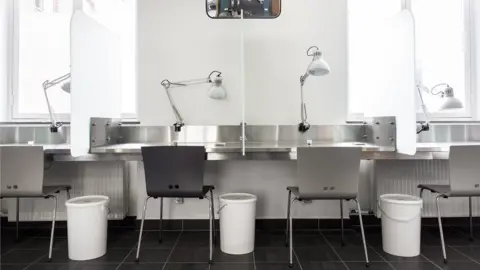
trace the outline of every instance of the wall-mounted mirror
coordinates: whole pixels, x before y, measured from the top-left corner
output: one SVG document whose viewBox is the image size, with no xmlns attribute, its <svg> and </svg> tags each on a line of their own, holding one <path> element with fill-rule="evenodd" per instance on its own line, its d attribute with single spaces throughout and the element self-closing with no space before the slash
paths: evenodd
<svg viewBox="0 0 480 270">
<path fill-rule="evenodd" d="M 210 18 L 215 19 L 236 19 L 240 18 L 240 12 L 243 8 L 244 12 L 244 18 L 249 19 L 257 18 L 260 19 L 271 19 L 275 18 L 279 16 L 281 12 L 281 0 L 206 0 L 206 8 L 207 14 Z"/>
</svg>

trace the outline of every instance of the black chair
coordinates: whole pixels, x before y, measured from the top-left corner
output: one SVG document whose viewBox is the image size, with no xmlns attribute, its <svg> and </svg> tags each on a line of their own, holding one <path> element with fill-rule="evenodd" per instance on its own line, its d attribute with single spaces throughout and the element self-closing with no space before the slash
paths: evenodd
<svg viewBox="0 0 480 270">
<path fill-rule="evenodd" d="M 139 236 L 136 257 L 138 263 L 143 229 L 148 199 L 153 198 L 155 199 L 160 198 L 160 224 L 159 243 L 162 239 L 163 199 L 164 198 L 197 198 L 201 199 L 205 198 L 209 200 L 209 212 L 210 230 L 209 239 L 210 243 L 209 264 L 213 262 L 213 241 L 212 232 L 216 236 L 214 220 L 214 207 L 213 186 L 204 186 L 204 168 L 206 156 L 205 148 L 202 146 L 156 146 L 152 147 L 141 147 L 144 165 L 147 198 L 145 199 Z M 210 192 L 210 196 L 206 195 Z"/>
</svg>

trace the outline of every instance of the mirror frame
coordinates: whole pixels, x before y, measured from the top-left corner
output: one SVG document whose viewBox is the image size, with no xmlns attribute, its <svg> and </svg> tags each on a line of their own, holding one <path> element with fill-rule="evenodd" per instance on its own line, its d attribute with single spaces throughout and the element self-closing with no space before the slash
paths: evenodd
<svg viewBox="0 0 480 270">
<path fill-rule="evenodd" d="M 264 17 L 256 16 L 248 17 L 244 17 L 244 19 L 275 19 L 279 17 L 282 13 L 282 0 L 278 0 L 279 2 L 279 7 L 280 9 L 278 15 L 277 15 L 274 17 Z M 207 16 L 211 19 L 241 19 L 238 17 L 211 17 L 208 13 L 209 11 L 208 0 L 205 0 L 205 11 Z M 247 1 L 245 0 L 238 0 L 241 1 Z M 270 1 L 274 1 L 276 0 L 272 0 Z M 235 0 L 231 0 L 233 1 Z"/>
</svg>

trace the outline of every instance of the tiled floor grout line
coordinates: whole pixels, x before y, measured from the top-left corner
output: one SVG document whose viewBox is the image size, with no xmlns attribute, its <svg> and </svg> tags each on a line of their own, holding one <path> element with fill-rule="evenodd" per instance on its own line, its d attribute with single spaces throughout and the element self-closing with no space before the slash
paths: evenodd
<svg viewBox="0 0 480 270">
<path fill-rule="evenodd" d="M 395 268 L 391 263 L 390 261 L 389 261 L 384 257 L 372 246 L 367 242 L 366 244 L 367 246 L 367 251 L 369 247 L 372 250 L 382 259 L 393 269 L 395 269 Z"/>
<path fill-rule="evenodd" d="M 255 252 L 254 250 L 252 256 L 253 254 L 253 256 L 254 270 L 256 270 L 256 263 L 255 256 Z"/>
<path fill-rule="evenodd" d="M 474 262 L 478 264 L 480 264 L 480 262 L 476 260 L 464 253 L 457 249 L 457 248 L 450 246 L 447 245 L 447 246 L 463 255 Z M 448 259 L 448 255 L 447 253 L 447 257 Z"/>
<path fill-rule="evenodd" d="M 336 238 L 331 238 L 327 231 L 333 231 L 331 230 L 325 230 L 327 235 L 323 234 L 324 230 L 317 229 L 319 230 L 315 230 L 324 240 L 328 246 L 332 249 L 334 254 L 338 256 L 339 260 L 329 262 L 341 263 L 348 269 L 349 269 L 346 263 L 363 263 L 366 261 L 349 261 L 351 260 L 344 261 L 340 255 L 341 249 L 335 244 L 337 243 Z M 463 252 L 470 252 L 466 248 L 471 247 L 479 248 L 479 245 L 473 244 L 469 244 L 466 240 L 458 242 L 460 244 L 454 245 L 445 245 L 447 246 L 456 252 L 465 256 L 464 263 L 469 262 L 475 265 L 480 265 L 480 260 L 471 257 Z M 394 270 L 396 263 L 402 264 L 403 263 L 410 263 L 414 261 L 405 261 L 387 260 L 380 252 L 382 246 L 373 246 L 367 243 L 368 249 L 373 250 L 373 254 L 377 254 L 381 259 L 381 261 L 386 262 L 390 268 Z M 169 268 L 168 263 L 172 263 L 170 261 L 175 248 L 179 248 L 179 245 L 183 232 L 181 231 L 178 236 L 162 267 L 162 270 Z M 433 269 L 444 269 L 441 267 L 447 267 L 448 264 L 444 265 L 438 261 L 434 261 L 422 253 L 421 253 L 420 257 L 424 259 L 425 266 L 431 263 L 437 267 Z M 116 269 L 126 265 L 131 265 L 129 258 L 136 249 L 138 243 L 136 242 L 123 260 L 117 265 Z M 39 265 L 46 265 L 45 257 L 49 254 L 42 256 L 30 264 L 24 264 L 23 269 L 31 269 Z M 20 243 L 16 245 L 21 245 L 25 248 L 16 248 L 15 246 L 8 248 L 2 256 L 9 254 L 13 251 L 20 250 L 39 250 L 43 251 L 43 247 L 35 248 L 30 248 L 26 245 Z M 454 231 L 449 231 L 455 235 L 455 232 L 459 232 L 458 239 L 462 240 L 464 236 L 468 238 L 469 234 L 454 226 Z M 293 250 L 294 257 L 299 265 L 299 269 L 303 270 L 303 266 L 299 259 L 299 258 L 295 248 Z M 223 262 L 218 262 L 219 265 L 226 264 L 249 264 L 245 262 L 233 262 L 225 261 Z M 145 233 L 141 240 L 143 241 L 148 234 L 153 234 L 159 230 L 152 230 L 150 231 L 144 231 Z M 257 270 L 256 256 L 255 258 L 255 252 L 252 254 L 253 258 L 254 269 Z M 74 264 L 70 264 L 70 269 L 78 269 L 79 262 Z M 268 261 L 264 262 L 259 262 L 259 268 L 261 264 L 273 264 L 279 262 Z M 35 236 L 27 239 L 47 239 L 50 237 L 43 237 Z M 69 263 L 61 261 L 63 262 L 53 262 L 52 265 L 68 264 Z M 189 230 L 187 231 L 202 232 L 208 232 L 208 230 Z M 307 268 L 308 268 L 311 261 L 307 260 L 302 262 L 305 263 Z M 428 247 L 440 247 L 440 245 L 428 245 Z M 14 264 L 20 265 L 24 263 L 7 263 L 7 265 Z M 216 268 L 209 265 L 207 269 L 214 269 Z M 198 264 L 205 264 L 205 261 L 199 261 Z M 160 268 L 160 263 L 152 263 L 153 264 L 158 264 L 158 268 Z M 263 248 L 270 248 L 274 246 L 266 246 Z M 128 246 L 132 246 L 129 244 L 125 246 L 128 251 Z M 115 261 L 111 266 L 115 267 Z M 336 242 L 334 244 L 330 243 L 332 241 Z M 169 231 L 172 232 L 179 232 L 178 230 L 176 231 Z M 314 230 L 305 230 L 309 232 Z M 478 238 L 473 238 L 479 241 Z M 137 235 L 137 240 L 138 242 L 138 233 Z M 64 240 L 62 238 L 58 240 Z M 339 249 L 338 253 L 336 249 Z M 380 261 L 379 259 L 374 261 Z M 335 231 L 340 231 L 338 230 L 332 230 Z M 466 249 L 462 252 L 461 250 Z"/>
<path fill-rule="evenodd" d="M 24 268 L 22 269 L 25 270 L 27 269 L 38 262 L 43 258 L 49 255 L 48 254 L 48 253 L 44 255 L 39 258 Z"/>
<path fill-rule="evenodd" d="M 461 246 L 456 246 L 445 244 L 446 246 L 451 248 L 463 255 L 474 262 L 478 264 L 480 264 L 480 262 L 472 258 L 466 254 L 457 249 L 456 247 L 463 247 Z M 471 236 L 460 229 L 452 226 L 451 228 L 454 230 L 459 232 L 466 237 L 470 237 Z M 474 240 L 479 241 L 477 238 L 473 237 Z M 479 246 L 475 245 L 473 246 L 477 246 L 477 247 Z M 448 257 L 448 254 L 447 255 Z"/>
<path fill-rule="evenodd" d="M 118 270 L 121 266 L 127 259 L 130 255 L 135 249 L 135 247 L 133 247 L 128 253 L 124 259 L 120 262 L 116 268 L 116 270 Z M 142 238 L 143 240 L 143 237 Z"/>
<path fill-rule="evenodd" d="M 118 270 L 122 265 L 128 258 L 136 248 L 137 246 L 138 248 L 138 241 L 130 250 L 129 252 L 116 268 L 116 270 Z M 148 232 L 144 234 L 141 238 L 140 242 L 144 241 L 143 240 L 146 236 L 146 235 L 150 233 L 151 232 Z"/>
<path fill-rule="evenodd" d="M 420 256 L 424 258 L 429 262 L 436 266 L 438 268 L 442 270 L 444 269 L 438 265 L 427 257 L 421 253 L 420 252 Z"/>
<path fill-rule="evenodd" d="M 0 255 L 0 257 L 2 257 L 15 250 L 15 248 L 11 248 L 3 254 Z"/>
<path fill-rule="evenodd" d="M 296 259 L 301 270 L 303 270 L 302 264 L 301 263 L 295 250 L 295 248 L 293 248 L 293 253 Z"/>
<path fill-rule="evenodd" d="M 179 235 L 172 248 L 169 255 L 168 256 L 162 268 L 162 270 L 164 270 L 167 265 L 168 262 L 174 251 L 174 250 L 178 243 L 183 233 L 183 230 Z M 210 266 L 209 264 L 209 268 L 210 270 Z"/>
<path fill-rule="evenodd" d="M 456 227 L 451 227 L 452 229 L 459 232 L 465 236 L 468 237 L 470 237 L 470 235 L 460 229 Z M 477 241 L 479 241 L 479 239 L 477 239 L 474 235 L 472 238 Z"/>
<path fill-rule="evenodd" d="M 332 245 L 327 239 L 323 233 L 319 230 L 318 231 L 323 238 L 326 242 L 328 245 L 333 251 L 341 261 L 346 268 L 348 270 L 349 270 L 349 267 L 347 265 L 337 252 Z"/>
</svg>

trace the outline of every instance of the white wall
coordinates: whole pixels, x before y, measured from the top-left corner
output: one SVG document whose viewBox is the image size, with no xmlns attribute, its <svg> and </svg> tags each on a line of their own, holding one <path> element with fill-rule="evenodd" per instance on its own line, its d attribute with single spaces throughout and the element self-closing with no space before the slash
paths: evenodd
<svg viewBox="0 0 480 270">
<path fill-rule="evenodd" d="M 300 104 L 299 79 L 312 59 L 306 55 L 306 50 L 314 44 L 321 49 L 332 70 L 328 77 L 310 77 L 305 86 L 305 91 L 310 124 L 342 123 L 345 119 L 347 110 L 347 36 L 346 0 L 283 0 L 281 17 L 271 20 L 246 20 L 242 27 L 240 20 L 213 20 L 206 15 L 204 0 L 169 1 L 163 0 L 138 0 L 138 44 L 138 73 L 139 119 L 143 125 L 170 125 L 176 122 L 161 84 L 163 78 L 173 81 L 206 77 L 212 70 L 223 71 L 224 86 L 228 92 L 228 99 L 224 101 L 209 100 L 206 95 L 208 85 L 171 89 L 173 97 L 187 124 L 194 125 L 238 125 L 241 121 L 241 102 L 240 31 L 243 26 L 245 35 L 246 123 L 251 124 L 295 124 L 299 122 Z M 249 192 L 259 195 L 258 218 L 284 218 L 287 198 L 286 187 L 295 183 L 296 168 L 294 162 L 210 162 L 206 182 L 215 184 L 217 194 L 228 192 Z M 206 203 L 195 200 L 186 200 L 185 205 L 177 205 L 166 199 L 165 218 L 207 218 Z M 319 202 L 299 208 L 295 213 L 301 217 L 339 217 L 338 202 Z M 132 201 L 131 214 L 141 213 L 146 190 L 142 164 L 138 168 L 138 178 L 130 183 Z M 147 216 L 152 219 L 159 216 L 159 201 L 151 200 Z M 361 178 L 368 182 L 368 174 Z"/>
<path fill-rule="evenodd" d="M 480 44 L 480 20 L 478 16 L 480 15 L 480 1 L 472 1 L 470 2 L 473 7 L 470 18 L 474 22 L 472 23 L 473 31 L 472 43 L 473 49 L 473 55 L 471 58 L 473 62 L 473 67 L 474 69 L 472 73 L 473 78 L 472 83 L 472 89 L 471 98 L 474 99 L 476 106 L 472 108 L 472 112 L 473 120 L 480 121 L 480 95 L 478 89 L 480 85 L 480 50 L 479 52 Z"/>
<path fill-rule="evenodd" d="M 9 0 L 0 1 L 0 121 L 7 121 L 8 103 L 7 99 L 8 95 L 8 82 L 9 84 L 8 75 L 8 53 L 9 41 L 10 19 L 11 11 L 10 6 L 12 2 Z"/>
<path fill-rule="evenodd" d="M 299 78 L 304 72 L 311 59 L 305 55 L 308 46 L 315 45 L 321 48 L 332 69 L 331 75 L 325 77 L 311 78 L 306 82 L 305 90 L 311 124 L 339 123 L 345 120 L 347 109 L 347 38 L 346 0 L 284 0 L 282 4 L 282 13 L 279 18 L 272 20 L 247 20 L 243 26 L 245 31 L 246 97 L 246 123 L 251 124 L 295 124 L 299 122 L 300 103 Z M 224 101 L 209 100 L 206 95 L 208 85 L 203 85 L 171 90 L 178 107 L 185 119 L 185 123 L 193 125 L 224 124 L 237 124 L 241 123 L 240 60 L 240 29 L 241 25 L 239 20 L 213 20 L 206 15 L 204 0 L 169 1 L 163 0 L 138 0 L 138 74 L 139 118 L 143 125 L 171 125 L 175 120 L 164 91 L 160 84 L 163 79 L 180 80 L 204 77 L 216 68 L 224 73 L 224 85 L 228 92 L 228 99 Z"/>
<path fill-rule="evenodd" d="M 9 8 L 12 2 L 9 0 L 0 1 L 0 122 L 7 121 L 8 103 L 8 85 L 9 81 L 8 64 L 8 57 L 9 35 L 10 17 Z M 2 199 L 0 202 L 0 213 L 6 213 L 8 208 L 7 201 Z M 1 184 L 1 178 L 0 181 Z"/>
</svg>

